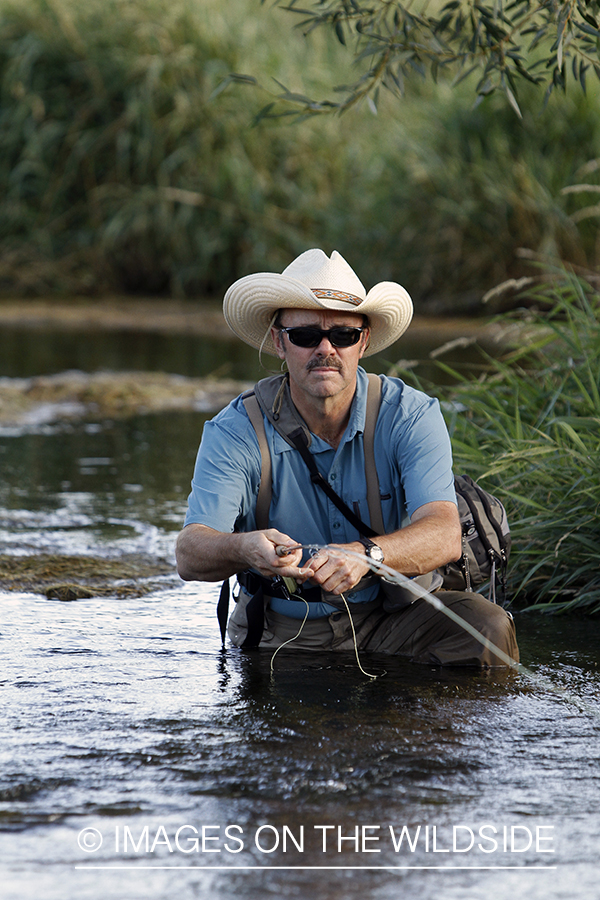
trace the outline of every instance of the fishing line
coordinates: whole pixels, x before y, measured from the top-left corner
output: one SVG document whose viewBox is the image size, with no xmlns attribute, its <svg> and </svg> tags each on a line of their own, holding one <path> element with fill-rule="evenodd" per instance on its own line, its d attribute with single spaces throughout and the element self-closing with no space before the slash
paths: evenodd
<svg viewBox="0 0 600 900">
<path fill-rule="evenodd" d="M 423 599 L 457 624 L 500 659 L 510 668 L 536 684 L 575 706 L 584 712 L 600 720 L 600 710 L 573 694 L 565 688 L 556 685 L 545 677 L 535 673 L 524 665 L 511 657 L 450 608 L 445 606 L 439 598 L 432 594 L 416 582 L 383 563 L 379 563 L 353 551 L 333 545 L 312 545 L 297 545 L 290 549 L 303 549 L 313 553 L 321 549 L 331 549 L 338 553 L 343 553 L 367 563 L 374 573 L 385 577 L 385 580 L 409 589 L 414 595 Z M 279 551 L 277 555 L 285 555 L 290 551 L 286 547 L 284 552 Z M 355 646 L 358 660 L 358 652 L 355 637 Z M 350 616 L 353 633 L 354 627 Z"/>
<path fill-rule="evenodd" d="M 277 648 L 271 658 L 270 665 L 271 676 L 274 674 L 274 661 L 279 650 L 295 641 L 301 634 L 308 617 L 310 608 L 308 603 L 304 597 L 297 593 L 291 592 L 285 583 L 285 579 L 278 579 L 284 586 L 289 599 L 301 600 L 306 606 L 306 611 L 298 632 L 294 636 L 283 643 Z M 361 672 L 367 677 L 371 679 L 376 679 L 386 674 L 385 670 L 379 674 L 368 673 L 363 667 L 360 661 L 356 633 L 350 607 L 346 598 L 343 593 L 340 596 L 345 606 L 350 623 L 352 633 L 354 650 L 358 667 Z M 286 555 L 294 549 L 300 549 L 299 544 L 295 547 L 291 548 L 284 548 L 282 545 L 276 548 L 277 555 L 281 557 Z M 315 555 L 320 548 L 316 545 L 310 545 L 309 549 L 310 555 Z"/>
<path fill-rule="evenodd" d="M 381 676 L 379 675 L 366 672 L 360 661 L 357 642 L 356 634 L 352 617 L 349 605 L 343 593 L 340 596 L 344 603 L 347 611 L 352 631 L 355 654 L 358 667 L 365 676 L 372 679 L 376 679 Z M 386 675 L 385 671 L 381 675 Z"/>
<path fill-rule="evenodd" d="M 290 644 L 297 639 L 300 635 L 308 618 L 310 609 L 309 604 L 306 599 L 297 595 L 293 596 L 298 600 L 302 600 L 306 606 L 306 611 L 298 632 L 294 636 L 283 643 L 276 649 L 271 658 L 270 665 L 270 670 L 272 676 L 274 673 L 274 661 L 277 654 L 282 648 Z"/>
<path fill-rule="evenodd" d="M 342 593 L 340 596 L 344 603 L 348 614 L 352 632 L 354 649 L 357 663 L 359 670 L 367 677 L 371 679 L 376 679 L 386 674 L 385 670 L 379 674 L 368 673 L 363 667 L 360 661 L 356 633 L 349 605 L 345 596 Z M 306 606 L 306 611 L 298 632 L 294 636 L 283 643 L 276 649 L 271 658 L 270 665 L 270 670 L 272 676 L 274 673 L 274 661 L 277 654 L 282 648 L 290 644 L 300 636 L 308 617 L 310 608 L 306 599 L 296 594 L 292 595 L 298 600 L 302 600 Z"/>
</svg>

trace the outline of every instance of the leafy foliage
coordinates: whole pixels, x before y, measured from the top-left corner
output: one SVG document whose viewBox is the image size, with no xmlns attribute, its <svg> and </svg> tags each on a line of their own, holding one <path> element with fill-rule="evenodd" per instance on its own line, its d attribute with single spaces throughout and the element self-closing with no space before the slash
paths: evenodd
<svg viewBox="0 0 600 900">
<path fill-rule="evenodd" d="M 361 74 L 353 83 L 334 88 L 343 98 L 339 100 L 316 101 L 283 89 L 276 99 L 300 108 L 300 115 L 310 115 L 330 109 L 345 110 L 364 98 L 376 109 L 381 86 L 400 97 L 404 94 L 406 80 L 416 75 L 424 78 L 428 75 L 435 81 L 444 75 L 457 82 L 473 74 L 477 78 L 475 92 L 479 101 L 496 90 L 503 93 L 517 114 L 521 115 L 518 97 L 519 86 L 525 81 L 545 88 L 546 100 L 554 89 L 564 90 L 571 76 L 585 92 L 588 72 L 600 77 L 600 4 L 594 0 L 509 0 L 453 0 L 438 7 L 427 2 L 405 3 L 398 0 L 284 0 L 275 3 L 303 18 L 298 26 L 306 35 L 320 28 L 331 30 L 341 44 L 353 46 L 352 53 Z M 294 113 L 272 103 L 264 111 L 265 115 Z"/>
<path fill-rule="evenodd" d="M 290 249 L 299 247 L 305 223 L 315 214 L 309 200 L 321 194 L 326 202 L 331 171 L 301 166 L 301 159 L 313 152 L 317 137 L 311 132 L 297 138 L 292 148 L 290 136 L 275 133 L 268 138 L 247 126 L 253 103 L 227 96 L 214 103 L 211 94 L 237 60 L 236 39 L 207 28 L 205 12 L 190 0 L 86 0 L 1 0 L 0 7 L 0 279 L 6 286 L 18 278 L 31 292 L 56 287 L 66 290 L 123 289 L 134 292 L 185 294 L 218 289 L 239 273 L 289 261 Z M 61 273 L 51 265 L 60 258 Z"/>
<path fill-rule="evenodd" d="M 440 311 L 481 311 L 482 284 L 490 288 L 512 278 L 532 276 L 531 255 L 555 262 L 561 259 L 584 269 L 595 265 L 598 233 L 592 220 L 576 225 L 569 216 L 574 197 L 560 192 L 564 185 L 579 180 L 579 169 L 600 151 L 594 125 L 595 115 L 592 103 L 578 91 L 557 100 L 552 109 L 537 117 L 527 108 L 519 121 L 507 105 L 495 100 L 471 110 L 465 102 L 464 89 L 430 85 L 425 97 L 407 99 L 395 115 L 381 116 L 372 127 L 377 140 L 365 141 L 358 155 L 355 136 L 345 152 L 326 226 L 331 246 L 351 245 L 354 259 L 362 244 L 368 251 L 359 270 L 370 284 L 383 278 L 403 282 L 417 301 L 417 310 Z M 497 310 L 500 303 L 514 302 L 514 291 L 495 298 L 487 308 Z M 355 114 L 337 121 L 344 127 L 356 120 Z"/>
<path fill-rule="evenodd" d="M 521 322 L 519 347 L 502 360 L 487 360 L 488 369 L 478 378 L 460 376 L 446 403 L 457 471 L 465 470 L 491 488 L 507 504 L 513 537 L 511 581 L 517 599 L 534 604 L 535 609 L 558 611 L 577 608 L 600 612 L 600 567 L 598 559 L 600 535 L 600 296 L 587 283 L 567 276 L 558 281 L 553 290 L 539 289 L 527 298 L 536 302 L 539 310 L 527 312 L 527 324 Z"/>
</svg>

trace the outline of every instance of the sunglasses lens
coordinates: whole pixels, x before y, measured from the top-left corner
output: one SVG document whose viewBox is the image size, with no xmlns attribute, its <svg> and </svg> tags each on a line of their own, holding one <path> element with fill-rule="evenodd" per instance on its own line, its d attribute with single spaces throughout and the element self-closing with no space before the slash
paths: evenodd
<svg viewBox="0 0 600 900">
<path fill-rule="evenodd" d="M 361 336 L 361 330 L 357 328 L 347 327 L 335 327 L 330 330 L 329 335 L 330 342 L 337 347 L 348 347 L 356 344 L 359 340 Z"/>
<path fill-rule="evenodd" d="M 293 344 L 305 348 L 313 348 L 318 346 L 322 339 L 323 333 L 318 329 L 310 327 L 296 327 L 287 330 L 288 337 Z"/>
<path fill-rule="evenodd" d="M 305 348 L 316 348 L 321 342 L 323 337 L 327 337 L 333 346 L 342 348 L 354 345 L 359 341 L 362 333 L 360 328 L 356 328 L 340 326 L 327 331 L 311 327 L 296 327 L 284 329 L 286 332 L 290 341 L 295 345 Z"/>
</svg>

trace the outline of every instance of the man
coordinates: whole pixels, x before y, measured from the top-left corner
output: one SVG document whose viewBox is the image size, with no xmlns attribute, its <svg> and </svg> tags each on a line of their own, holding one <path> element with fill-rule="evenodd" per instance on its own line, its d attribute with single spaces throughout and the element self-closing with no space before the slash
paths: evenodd
<svg viewBox="0 0 600 900">
<path fill-rule="evenodd" d="M 256 385 L 261 411 L 257 428 L 250 422 L 248 400 L 240 396 L 204 427 L 185 524 L 177 543 L 178 571 L 185 580 L 220 581 L 237 574 L 241 590 L 227 631 L 236 646 L 276 647 L 293 639 L 297 649 L 350 649 L 355 641 L 363 649 L 399 654 L 430 664 L 502 665 L 499 658 L 426 600 L 411 595 L 400 604 L 391 600 L 372 571 L 371 561 L 381 562 L 410 578 L 427 574 L 461 556 L 461 534 L 452 474 L 450 442 L 437 401 L 393 378 L 382 377 L 373 440 L 380 524 L 376 534 L 368 524 L 375 516 L 367 494 L 365 467 L 368 377 L 359 364 L 361 357 L 381 351 L 399 338 L 412 319 L 412 301 L 402 286 L 384 281 L 367 292 L 347 262 L 335 251 L 330 258 L 316 248 L 303 253 L 281 273 L 259 273 L 238 280 L 226 293 L 223 312 L 230 327 L 242 340 L 282 359 L 288 374 Z M 513 659 L 519 658 L 511 615 L 478 594 L 437 590 L 437 597 Z M 342 508 L 314 482 L 305 459 L 282 428 L 281 419 L 299 423 L 320 476 L 346 505 Z M 265 523 L 259 521 L 259 490 L 270 489 Z M 265 453 L 271 468 L 270 485 L 264 485 Z M 311 556 L 305 549 L 312 544 L 321 548 Z M 429 578 L 431 591 L 442 581 Z M 261 452 L 259 431 L 266 441 Z"/>
</svg>

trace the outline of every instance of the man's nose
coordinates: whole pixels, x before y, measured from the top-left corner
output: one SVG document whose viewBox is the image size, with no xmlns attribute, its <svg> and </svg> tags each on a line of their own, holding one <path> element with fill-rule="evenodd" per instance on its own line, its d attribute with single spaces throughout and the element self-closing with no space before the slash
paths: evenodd
<svg viewBox="0 0 600 900">
<path fill-rule="evenodd" d="M 315 349 L 325 355 L 329 355 L 330 352 L 335 351 L 335 347 L 331 342 L 328 336 L 324 334 L 321 339 L 321 341 Z"/>
</svg>

